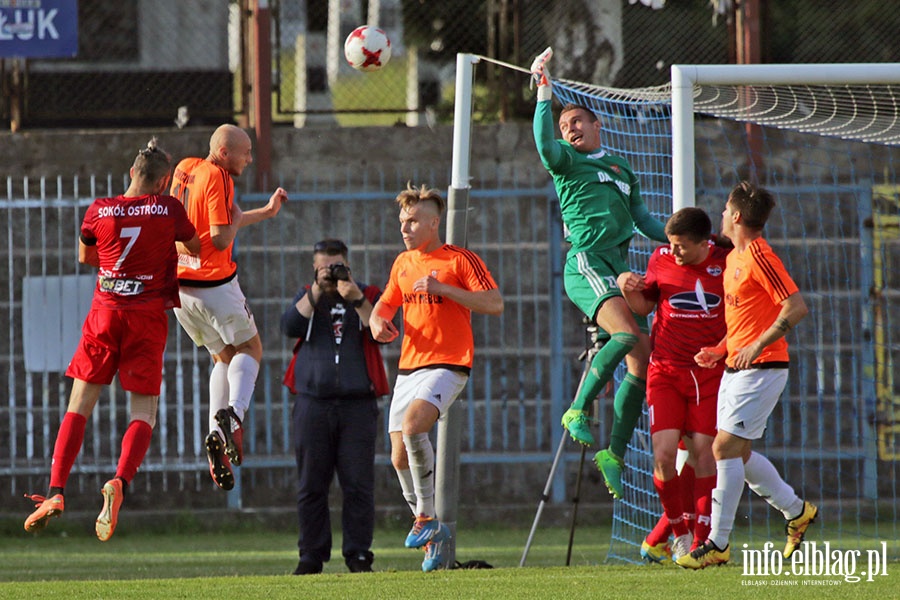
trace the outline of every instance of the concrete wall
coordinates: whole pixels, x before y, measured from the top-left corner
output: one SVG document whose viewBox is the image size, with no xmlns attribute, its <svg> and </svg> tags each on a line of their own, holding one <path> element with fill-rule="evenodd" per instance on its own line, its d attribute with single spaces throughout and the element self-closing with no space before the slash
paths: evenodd
<svg viewBox="0 0 900 600">
<path fill-rule="evenodd" d="M 452 126 L 441 125 L 433 128 L 380 127 L 374 128 L 309 128 L 275 127 L 272 134 L 272 172 L 293 179 L 300 177 L 301 181 L 311 177 L 328 178 L 330 173 L 358 177 L 360 181 L 383 169 L 389 174 L 433 171 L 442 175 L 442 180 L 428 183 L 444 186 L 448 185 L 452 146 Z M 190 127 L 180 130 L 174 127 L 167 129 L 64 131 L 30 131 L 0 134 L 0 177 L 64 177 L 112 174 L 116 176 L 126 173 L 138 151 L 153 134 L 159 137 L 161 146 L 178 159 L 185 156 L 207 156 L 209 137 L 215 127 Z M 473 174 L 498 172 L 506 177 L 514 170 L 521 172 L 535 171 L 545 177 L 534 147 L 530 123 L 478 126 L 473 136 L 472 165 Z M 255 179 L 252 165 L 240 179 L 239 184 L 244 191 Z"/>
</svg>

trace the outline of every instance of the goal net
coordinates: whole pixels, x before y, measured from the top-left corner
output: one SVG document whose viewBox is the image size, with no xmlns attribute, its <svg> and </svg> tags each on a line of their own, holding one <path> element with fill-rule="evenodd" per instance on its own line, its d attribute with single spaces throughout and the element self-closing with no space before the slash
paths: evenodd
<svg viewBox="0 0 900 600">
<path fill-rule="evenodd" d="M 652 89 L 622 90 L 554 80 L 555 100 L 588 105 L 602 118 L 604 148 L 629 160 L 640 178 L 643 196 L 652 213 L 662 220 L 682 205 L 704 207 L 717 226 L 729 190 L 741 179 L 751 179 L 774 192 L 777 204 L 764 233 L 798 284 L 811 312 L 789 335 L 791 368 L 787 387 L 755 449 L 767 456 L 800 496 L 820 505 L 820 515 L 809 535 L 845 550 L 867 548 L 886 542 L 890 556 L 900 555 L 897 492 L 900 410 L 893 374 L 900 331 L 892 322 L 900 281 L 900 180 L 900 65 L 744 65 L 740 66 L 673 67 L 673 84 Z M 614 531 L 607 559 L 612 562 L 639 562 L 640 543 L 659 518 L 661 508 L 652 483 L 652 457 L 646 414 L 628 449 L 625 499 L 614 503 Z M 784 518 L 745 488 L 732 541 L 737 563 L 744 543 L 754 548 L 783 539 Z M 642 272 L 655 244 L 637 235 L 632 245 L 631 267 Z M 600 415 L 607 420 L 612 407 L 603 406 Z"/>
</svg>

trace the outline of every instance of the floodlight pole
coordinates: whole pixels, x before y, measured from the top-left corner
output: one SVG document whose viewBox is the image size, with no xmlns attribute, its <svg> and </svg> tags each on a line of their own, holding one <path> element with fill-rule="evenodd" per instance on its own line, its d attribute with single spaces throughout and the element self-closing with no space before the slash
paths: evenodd
<svg viewBox="0 0 900 600">
<path fill-rule="evenodd" d="M 469 192 L 471 144 L 472 95 L 473 67 L 480 60 L 477 56 L 459 53 L 457 57 L 457 69 L 455 97 L 451 184 L 448 191 L 447 221 L 446 236 L 447 243 L 462 247 L 467 245 L 466 226 Z M 442 568 L 447 568 L 455 563 L 456 537 L 456 525 L 458 510 L 459 487 L 460 447 L 462 418 L 460 402 L 455 402 L 438 422 L 436 459 L 435 490 L 436 512 L 442 523 L 449 528 L 452 536 L 443 555 Z"/>
</svg>

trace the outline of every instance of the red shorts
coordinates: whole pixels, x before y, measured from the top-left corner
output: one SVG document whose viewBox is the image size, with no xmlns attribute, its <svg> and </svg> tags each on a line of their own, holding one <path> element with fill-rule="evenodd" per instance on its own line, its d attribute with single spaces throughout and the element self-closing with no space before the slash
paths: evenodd
<svg viewBox="0 0 900 600">
<path fill-rule="evenodd" d="M 724 369 L 724 363 L 713 369 L 679 366 L 651 362 L 648 369 L 646 396 L 649 408 L 651 434 L 663 430 L 676 429 L 686 433 L 698 433 L 715 436 L 717 417 L 717 400 L 719 385 Z"/>
<path fill-rule="evenodd" d="M 163 357 L 168 333 L 168 316 L 163 310 L 112 310 L 94 306 L 90 310 L 85 320 L 79 345 L 66 371 L 67 376 L 95 384 L 108 385 L 118 370 L 121 387 L 126 391 L 147 395 L 159 395 L 162 378 Z"/>
</svg>

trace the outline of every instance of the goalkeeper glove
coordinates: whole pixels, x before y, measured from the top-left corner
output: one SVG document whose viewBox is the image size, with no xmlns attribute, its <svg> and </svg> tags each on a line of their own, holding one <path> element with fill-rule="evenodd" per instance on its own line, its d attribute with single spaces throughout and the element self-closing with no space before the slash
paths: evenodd
<svg viewBox="0 0 900 600">
<path fill-rule="evenodd" d="M 532 75 L 532 85 L 536 83 L 538 87 L 537 97 L 538 101 L 549 100 L 552 96 L 552 85 L 549 71 L 547 64 L 552 56 L 552 48 L 548 47 L 533 60 L 530 70 Z"/>
</svg>

